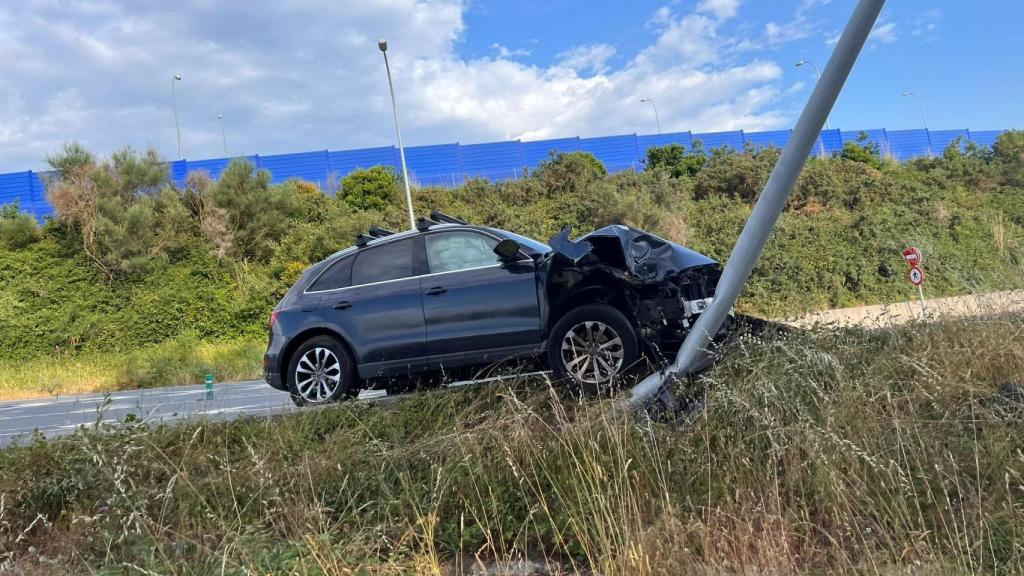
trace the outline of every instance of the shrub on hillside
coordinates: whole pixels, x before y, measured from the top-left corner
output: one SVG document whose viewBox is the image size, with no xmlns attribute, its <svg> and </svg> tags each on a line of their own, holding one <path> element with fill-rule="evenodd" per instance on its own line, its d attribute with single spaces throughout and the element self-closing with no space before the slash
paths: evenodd
<svg viewBox="0 0 1024 576">
<path fill-rule="evenodd" d="M 681 144 L 672 144 L 664 146 L 658 146 L 649 148 L 646 153 L 646 170 L 656 171 L 661 170 L 667 171 L 674 179 L 686 176 L 694 178 L 707 162 L 708 157 L 700 140 L 695 140 L 689 152 Z"/>
<path fill-rule="evenodd" d="M 863 163 L 878 169 L 882 167 L 880 148 L 877 142 L 868 142 L 869 136 L 866 132 L 861 132 L 855 141 L 849 141 L 845 142 L 842 149 L 839 153 L 839 157 L 852 161 Z"/>
<path fill-rule="evenodd" d="M 78 145 L 72 143 L 48 158 L 51 166 L 61 172 L 47 180 L 47 195 L 54 207 L 58 218 L 74 228 L 80 234 L 83 250 L 110 279 L 121 273 L 144 271 L 156 262 L 183 248 L 190 224 L 190 219 L 170 181 L 166 166 L 153 148 L 141 154 L 129 147 L 116 152 L 106 159 L 98 160 Z"/>
<path fill-rule="evenodd" d="M 723 147 L 713 149 L 707 162 L 695 178 L 694 187 L 694 198 L 698 200 L 718 196 L 737 198 L 747 202 L 753 202 L 762 190 L 780 154 L 780 150 L 776 148 L 762 148 L 746 150 L 742 153 L 738 153 L 730 148 Z"/>
<path fill-rule="evenodd" d="M 549 195 L 565 194 L 575 196 L 582 194 L 590 184 L 607 176 L 607 171 L 602 162 L 589 152 L 556 152 L 552 151 L 547 159 L 541 161 L 533 176 L 540 181 Z"/>
<path fill-rule="evenodd" d="M 399 196 L 399 179 L 392 168 L 380 164 L 367 169 L 357 169 L 343 178 L 337 196 L 350 206 L 358 210 L 372 210 L 381 211 L 387 209 L 389 205 L 396 203 Z"/>
<path fill-rule="evenodd" d="M 296 196 L 290 188 L 270 185 L 271 174 L 265 170 L 258 170 L 249 160 L 237 159 L 231 162 L 217 181 L 204 190 L 196 191 L 199 196 L 196 202 L 212 216 L 216 214 L 223 223 L 218 227 L 225 238 L 220 241 L 226 248 L 225 253 L 239 260 L 269 261 L 278 242 L 290 229 L 294 220 L 300 216 L 300 205 Z"/>
<path fill-rule="evenodd" d="M 33 216 L 19 211 L 17 202 L 0 207 L 0 246 L 4 246 L 10 249 L 19 249 L 27 247 L 38 240 L 40 236 L 38 224 Z"/>
</svg>

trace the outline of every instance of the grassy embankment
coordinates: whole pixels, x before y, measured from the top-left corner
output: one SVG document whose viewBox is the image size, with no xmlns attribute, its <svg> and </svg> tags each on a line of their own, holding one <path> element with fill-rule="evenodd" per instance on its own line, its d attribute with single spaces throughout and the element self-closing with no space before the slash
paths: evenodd
<svg viewBox="0 0 1024 576">
<path fill-rule="evenodd" d="M 903 327 L 871 333 L 854 330 L 793 335 L 739 346 L 701 381 L 707 409 L 684 429 L 612 414 L 602 402 L 573 404 L 537 382 L 411 396 L 388 408 L 351 403 L 282 417 L 151 429 L 135 424 L 105 434 L 85 430 L 69 438 L 0 451 L 0 572 L 15 574 L 446 574 L 523 558 L 549 566 L 550 573 L 619 574 L 1012 574 L 1024 572 L 1024 402 L 1009 383 L 1024 380 L 1024 322 L 1018 317 Z"/>
<path fill-rule="evenodd" d="M 197 381 L 208 371 L 219 380 L 257 377 L 268 311 L 305 266 L 346 245 L 372 222 L 404 228 L 403 198 L 394 175 L 382 169 L 362 170 L 344 179 L 332 198 L 304 181 L 271 186 L 268 176 L 239 161 L 214 182 L 195 176 L 184 189 L 175 188 L 156 155 L 124 152 L 102 161 L 73 146 L 52 159 L 65 176 L 47 185 L 58 216 L 41 228 L 7 208 L 0 218 L 0 398 L 164 385 Z M 811 159 L 739 303 L 739 310 L 769 318 L 827 308 L 909 300 L 916 294 L 906 280 L 900 250 L 911 243 L 924 249 L 929 297 L 1024 288 L 1024 133 L 1009 133 L 994 150 L 972 150 L 901 164 L 884 161 L 871 149 L 852 144 L 837 158 Z M 557 156 L 519 180 L 494 184 L 476 179 L 454 189 L 422 188 L 414 195 L 420 215 L 435 207 L 478 223 L 510 229 L 544 240 L 569 223 L 577 233 L 617 221 L 645 228 L 724 261 L 777 157 L 778 150 L 676 154 L 670 149 L 654 150 L 646 172 L 609 174 L 591 156 L 581 153 Z"/>
</svg>

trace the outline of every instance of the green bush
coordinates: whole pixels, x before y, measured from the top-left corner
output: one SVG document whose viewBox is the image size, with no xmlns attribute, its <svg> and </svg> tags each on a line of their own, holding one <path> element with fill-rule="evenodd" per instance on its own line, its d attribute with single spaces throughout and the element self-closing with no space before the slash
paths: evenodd
<svg viewBox="0 0 1024 576">
<path fill-rule="evenodd" d="M 350 173 L 342 179 L 338 197 L 351 207 L 357 210 L 370 210 L 381 211 L 399 199 L 399 180 L 393 169 L 386 166 L 378 165 L 367 169 L 358 169 Z"/>
<path fill-rule="evenodd" d="M 0 245 L 15 250 L 24 248 L 38 241 L 40 234 L 38 224 L 33 216 L 19 211 L 17 203 L 0 206 Z"/>
<path fill-rule="evenodd" d="M 672 144 L 664 146 L 649 148 L 646 153 L 646 170 L 665 170 L 674 178 L 679 178 L 684 176 L 695 177 L 704 166 L 708 158 L 701 141 L 695 140 L 692 148 L 689 152 L 681 144 Z"/>
</svg>

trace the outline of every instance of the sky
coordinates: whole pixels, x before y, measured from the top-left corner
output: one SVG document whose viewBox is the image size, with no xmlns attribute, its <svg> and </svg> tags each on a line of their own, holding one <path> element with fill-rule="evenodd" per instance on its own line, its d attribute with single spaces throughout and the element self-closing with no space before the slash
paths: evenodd
<svg viewBox="0 0 1024 576">
<path fill-rule="evenodd" d="M 823 69 L 855 0 L 540 0 L 294 0 L 267 2 L 256 0 L 0 0 L 0 172 L 46 168 L 45 158 L 67 141 L 78 141 L 102 156 L 128 145 L 140 150 L 153 145 L 166 159 L 178 159 L 173 103 L 176 98 L 184 157 L 191 159 L 218 157 L 229 155 L 280 153 L 393 145 L 396 141 L 386 75 L 376 39 L 386 38 L 406 146 L 657 132 L 653 107 L 640 99 L 655 101 L 663 131 L 767 130 L 792 127 L 813 87 L 814 70 L 793 63 L 808 59 Z M 1024 126 L 1023 36 L 1024 1 L 992 0 L 984 2 L 901 0 L 888 3 L 829 120 L 833 129 L 920 128 L 924 122 L 916 100 L 899 95 L 908 89 L 922 96 L 929 128 L 1006 129 Z"/>
</svg>

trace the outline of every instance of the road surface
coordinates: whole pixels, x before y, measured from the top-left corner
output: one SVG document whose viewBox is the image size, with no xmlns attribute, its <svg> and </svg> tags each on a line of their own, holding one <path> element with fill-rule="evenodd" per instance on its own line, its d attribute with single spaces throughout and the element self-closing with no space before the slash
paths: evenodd
<svg viewBox="0 0 1024 576">
<path fill-rule="evenodd" d="M 204 384 L 113 392 L 4 402 L 0 403 L 0 447 L 28 439 L 37 431 L 45 437 L 50 438 L 72 433 L 80 426 L 90 426 L 98 423 L 115 424 L 130 418 L 151 423 L 170 423 L 187 419 L 225 420 L 245 416 L 262 416 L 298 410 L 291 401 L 288 394 L 272 388 L 262 380 L 214 384 L 213 399 L 206 399 Z M 361 390 L 359 396 L 360 401 L 378 402 L 389 397 L 385 390 Z M 502 376 L 447 384 L 446 388 L 457 388 L 496 381 L 504 378 Z M 543 372 L 533 372 L 523 376 L 539 375 Z"/>
</svg>

